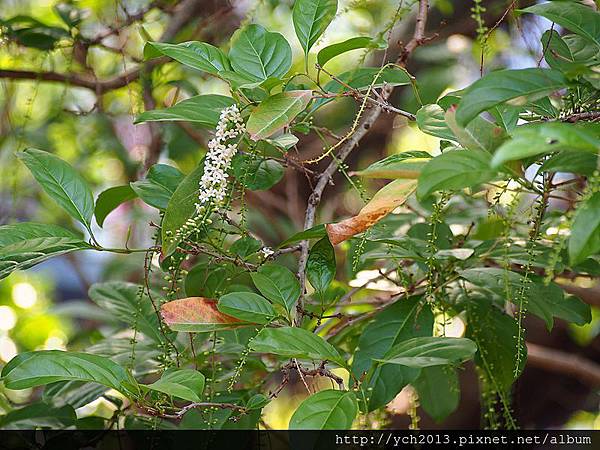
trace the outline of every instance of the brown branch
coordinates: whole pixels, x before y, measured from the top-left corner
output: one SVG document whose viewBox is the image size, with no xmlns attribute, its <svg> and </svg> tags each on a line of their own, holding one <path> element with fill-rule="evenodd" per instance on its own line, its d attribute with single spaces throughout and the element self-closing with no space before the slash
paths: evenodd
<svg viewBox="0 0 600 450">
<path fill-rule="evenodd" d="M 280 368 L 283 375 L 282 380 L 277 387 L 269 395 L 270 398 L 276 398 L 290 381 L 291 371 L 297 371 L 308 391 L 308 387 L 303 377 L 323 377 L 328 378 L 335 382 L 340 390 L 345 390 L 343 379 L 326 368 L 326 361 L 322 361 L 316 369 L 305 369 L 295 358 Z"/>
<path fill-rule="evenodd" d="M 528 356 L 527 359 L 527 364 L 540 369 L 572 376 L 582 382 L 594 387 L 600 386 L 600 365 L 588 359 L 581 356 L 568 353 L 531 343 L 527 343 Z"/>
<path fill-rule="evenodd" d="M 153 122 L 148 123 L 150 134 L 150 142 L 144 158 L 143 166 L 146 171 L 153 165 L 158 162 L 162 146 L 162 136 L 158 124 Z M 152 110 L 156 108 L 156 103 L 152 94 L 152 83 L 149 71 L 147 69 L 141 79 L 142 83 L 142 94 L 144 105 L 146 111 Z"/>
<path fill-rule="evenodd" d="M 592 111 L 588 112 L 576 113 L 566 116 L 562 121 L 568 122 L 575 123 L 581 120 L 586 121 L 596 121 L 600 120 L 600 111 Z"/>
<path fill-rule="evenodd" d="M 91 46 L 100 44 L 106 38 L 119 33 L 123 28 L 131 25 L 138 21 L 143 20 L 146 14 L 159 5 L 159 1 L 152 1 L 144 8 L 133 14 L 128 14 L 125 20 L 117 27 L 109 26 L 107 30 L 98 34 L 90 39 L 83 38 L 85 45 Z"/>
<path fill-rule="evenodd" d="M 203 254 L 212 257 L 217 262 L 229 262 L 233 264 L 243 268 L 249 271 L 255 271 L 258 266 L 254 264 L 243 261 L 240 257 L 232 257 L 227 255 L 216 253 L 205 248 L 192 242 L 186 242 L 191 247 L 190 249 L 179 247 L 177 249 L 179 252 L 190 255 L 198 255 Z"/>
<path fill-rule="evenodd" d="M 208 13 L 212 16 L 213 15 L 208 8 L 205 0 L 185 0 L 177 5 L 171 18 L 167 26 L 160 39 L 162 41 L 169 41 L 173 39 L 181 29 L 185 27 L 190 21 L 204 13 Z M 227 5 L 219 9 L 215 13 L 214 15 L 226 13 L 232 10 L 231 5 L 227 4 Z"/>
<path fill-rule="evenodd" d="M 86 75 L 62 73 L 47 71 L 37 72 L 25 70 L 0 70 L 0 78 L 31 80 L 63 83 L 92 90 L 99 96 L 109 91 L 124 87 L 133 81 L 139 79 L 144 72 L 149 71 L 154 67 L 169 60 L 168 58 L 162 57 L 147 62 L 129 71 L 105 80 L 98 80 Z M 180 29 L 203 12 L 206 6 L 202 0 L 183 0 L 175 9 L 166 29 L 158 41 L 167 41 L 172 40 Z"/>
<path fill-rule="evenodd" d="M 415 28 L 412 39 L 409 42 L 404 48 L 399 58 L 398 64 L 405 65 L 412 52 L 419 46 L 422 44 L 425 39 L 425 29 L 426 27 L 429 4 L 428 0 L 419 0 L 419 6 L 416 19 Z"/>
<path fill-rule="evenodd" d="M 338 153 L 318 179 L 317 183 L 309 198 L 305 215 L 304 230 L 311 228 L 314 224 L 317 206 L 319 205 L 324 189 L 330 182 L 340 163 L 344 161 L 365 135 L 381 114 L 383 108 L 376 106 L 366 112 L 361 121 L 355 133 L 350 136 L 340 149 Z M 427 20 L 428 0 L 420 0 L 413 37 L 405 47 L 397 61 L 398 65 L 404 66 L 410 55 L 423 41 Z M 308 241 L 303 241 L 301 254 L 298 269 L 298 276 L 304 293 L 306 264 L 308 257 Z M 393 90 L 392 86 L 386 85 L 382 90 L 381 97 L 385 102 L 390 97 Z M 303 308 L 303 299 L 301 296 L 297 306 L 300 312 Z M 303 315 L 299 313 L 296 318 L 296 325 L 300 325 Z"/>
<path fill-rule="evenodd" d="M 98 95 L 102 95 L 109 91 L 121 88 L 126 86 L 133 81 L 139 78 L 144 67 L 137 67 L 118 76 L 104 80 L 97 80 L 92 77 L 81 74 L 64 74 L 56 72 L 48 71 L 37 72 L 25 70 L 8 70 L 0 69 L 0 78 L 19 79 L 52 82 L 57 82 L 92 90 Z M 145 63 L 146 70 L 165 62 L 168 58 L 159 58 Z"/>
<path fill-rule="evenodd" d="M 267 258 L 273 260 L 280 256 L 284 254 L 296 252 L 301 250 L 301 245 L 295 245 L 293 246 L 284 248 L 277 250 Z"/>
<path fill-rule="evenodd" d="M 248 409 L 243 406 L 231 403 L 202 402 L 196 402 L 185 406 L 176 412 L 171 414 L 162 413 L 149 409 L 145 409 L 149 414 L 165 418 L 174 419 L 180 420 L 187 412 L 193 409 L 200 408 L 229 409 L 236 410 L 243 414 L 247 413 Z"/>
<path fill-rule="evenodd" d="M 395 107 L 388 102 L 386 98 L 382 98 L 375 90 L 374 94 L 381 98 L 379 100 L 368 96 L 361 93 L 359 89 L 354 88 L 336 76 L 325 69 L 321 65 L 316 64 L 317 71 L 322 71 L 328 75 L 334 80 L 349 90 L 342 93 L 320 93 L 314 96 L 317 98 L 329 98 L 352 97 L 359 102 L 366 101 L 382 109 L 383 111 L 390 112 L 406 117 L 410 120 L 415 121 L 417 117 L 413 114 Z"/>
<path fill-rule="evenodd" d="M 574 295 L 586 303 L 592 306 L 600 307 L 600 285 L 595 286 L 587 288 L 578 286 L 561 283 L 557 283 L 564 291 L 570 294 Z"/>
<path fill-rule="evenodd" d="M 327 332 L 325 338 L 327 340 L 334 336 L 338 334 L 343 330 L 359 321 L 363 321 L 369 319 L 373 317 L 387 307 L 387 306 L 393 302 L 389 301 L 377 307 L 368 312 L 350 316 L 350 315 L 344 317 L 337 323 L 330 328 Z M 390 300 L 395 300 L 397 297 L 391 297 Z"/>
</svg>

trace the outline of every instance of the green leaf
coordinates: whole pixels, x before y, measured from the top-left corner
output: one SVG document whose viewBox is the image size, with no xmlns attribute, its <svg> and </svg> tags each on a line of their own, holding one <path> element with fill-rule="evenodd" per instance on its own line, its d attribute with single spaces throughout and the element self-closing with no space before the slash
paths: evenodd
<svg viewBox="0 0 600 450">
<path fill-rule="evenodd" d="M 542 16 L 555 23 L 585 38 L 591 44 L 600 50 L 600 14 L 590 7 L 579 3 L 575 1 L 556 1 L 548 2 L 531 6 L 520 11 L 526 13 L 530 13 Z"/>
<path fill-rule="evenodd" d="M 468 316 L 467 337 L 476 343 L 478 350 L 475 356 L 475 363 L 482 368 L 490 379 L 495 390 L 506 393 L 515 379 L 514 373 L 516 364 L 518 325 L 516 321 L 491 304 L 486 298 L 479 296 L 474 296 L 469 299 L 467 310 Z M 518 374 L 522 371 L 525 365 L 527 351 L 523 341 L 521 345 L 521 352 L 523 356 L 519 365 Z"/>
<path fill-rule="evenodd" d="M 88 294 L 91 300 L 101 308 L 113 314 L 115 318 L 137 329 L 149 338 L 156 342 L 163 343 L 165 339 L 160 330 L 159 322 L 150 300 L 146 294 L 140 296 L 141 286 L 131 283 L 117 281 L 109 282 L 97 283 L 91 286 Z"/>
<path fill-rule="evenodd" d="M 430 104 L 422 107 L 416 112 L 416 122 L 419 129 L 425 133 L 444 139 L 454 141 L 456 138 L 451 130 L 446 123 L 445 118 L 445 111 L 438 104 Z"/>
<path fill-rule="evenodd" d="M 358 412 L 358 405 L 356 397 L 353 392 L 329 389 L 315 393 L 304 400 L 298 407 L 292 416 L 289 423 L 289 429 L 294 430 L 346 430 L 351 429 L 354 420 Z"/>
<path fill-rule="evenodd" d="M 297 91 L 287 91 L 272 96 L 261 102 L 259 106 L 252 111 L 248 120 L 246 128 L 249 133 L 251 138 L 255 141 L 269 137 L 278 131 L 289 125 L 294 118 L 305 109 L 311 99 L 312 91 L 308 90 L 299 90 Z"/>
<path fill-rule="evenodd" d="M 336 270 L 336 262 L 334 249 L 328 237 L 324 237 L 312 246 L 310 250 L 306 267 L 306 276 L 308 280 L 315 289 L 323 294 L 335 276 Z"/>
<path fill-rule="evenodd" d="M 63 28 L 50 26 L 30 16 L 22 15 L 18 15 L 6 20 L 0 20 L 0 24 L 6 29 L 6 35 L 11 38 L 17 41 L 20 45 L 41 50 L 52 50 L 61 39 L 67 39 L 71 37 L 68 31 Z"/>
<path fill-rule="evenodd" d="M 597 153 L 600 149 L 600 143 L 598 138 L 594 133 L 587 130 L 585 124 L 579 125 L 557 122 L 525 125 L 517 128 L 513 134 L 513 138 L 507 141 L 498 148 L 491 161 L 492 167 L 498 167 L 506 162 L 559 151 L 567 151 Z"/>
<path fill-rule="evenodd" d="M 162 210 L 166 209 L 169 201 L 177 187 L 185 177 L 177 168 L 164 164 L 155 164 L 149 170 L 145 179 L 130 183 L 131 187 L 142 200 L 149 205 Z"/>
<path fill-rule="evenodd" d="M 574 296 L 565 296 L 563 289 L 555 283 L 551 282 L 547 285 L 540 279 L 533 279 L 534 282 L 529 285 L 527 292 L 528 301 L 527 306 L 528 311 L 544 320 L 549 331 L 553 328 L 554 316 L 579 325 L 583 325 L 591 321 L 591 307 Z"/>
<path fill-rule="evenodd" d="M 86 349 L 88 353 L 101 356 L 110 359 L 123 367 L 131 367 L 132 363 L 131 354 L 132 349 L 131 336 L 126 330 L 115 330 L 115 335 L 107 339 L 103 339 L 94 344 L 89 345 Z M 154 372 L 160 359 L 161 349 L 155 342 L 148 339 L 138 339 L 135 348 L 135 355 L 134 366 L 131 370 L 139 374 L 144 374 Z M 125 331 L 125 332 L 119 336 L 120 331 Z"/>
<path fill-rule="evenodd" d="M 519 286 L 522 281 L 521 275 L 511 271 L 500 268 L 484 267 L 478 267 L 459 271 L 458 272 L 460 276 L 471 283 L 481 287 L 502 296 L 506 295 L 507 285 L 509 289 L 515 286 Z"/>
<path fill-rule="evenodd" d="M 288 150 L 292 147 L 298 143 L 299 139 L 295 135 L 288 133 L 286 133 L 271 139 L 266 139 L 266 142 L 274 146 L 284 150 Z"/>
<path fill-rule="evenodd" d="M 376 315 L 374 321 L 368 324 L 360 336 L 353 360 L 352 373 L 356 379 L 363 379 L 365 373 L 370 373 L 364 383 L 364 389 L 368 398 L 368 407 L 370 411 L 378 408 L 386 404 L 394 398 L 402 388 L 414 380 L 420 371 L 406 367 L 393 365 L 375 366 L 373 360 L 384 356 L 396 344 L 416 336 L 431 336 L 433 328 L 433 315 L 430 308 L 422 304 L 419 296 L 411 298 L 397 301 Z"/>
<path fill-rule="evenodd" d="M 477 350 L 475 343 L 469 339 L 463 338 L 435 337 L 416 337 L 402 342 L 391 348 L 383 358 L 374 360 L 381 363 L 388 364 L 395 364 L 415 368 L 423 368 L 458 363 L 471 358 Z"/>
<path fill-rule="evenodd" d="M 560 115 L 560 111 L 552 103 L 549 96 L 546 96 L 531 102 L 525 106 L 533 112 L 539 115 L 544 116 L 558 120 Z"/>
<path fill-rule="evenodd" d="M 233 70 L 253 81 L 262 81 L 271 77 L 280 78 L 284 76 L 291 67 L 292 54 L 290 45 L 281 34 L 265 30 L 261 25 L 251 24 L 235 32 L 231 39 L 231 47 L 229 56 Z"/>
<path fill-rule="evenodd" d="M 145 386 L 153 390 L 157 391 L 179 398 L 193 402 L 201 402 L 205 383 L 205 378 L 203 374 L 196 370 L 190 369 L 171 369 L 164 371 L 160 379 L 153 383 Z"/>
<path fill-rule="evenodd" d="M 212 94 L 207 95 L 199 95 L 183 100 L 168 108 L 148 111 L 146 111 L 136 117 L 135 123 L 159 121 L 186 121 L 196 123 L 201 126 L 209 128 L 213 128 L 217 125 L 222 110 L 234 104 L 235 100 L 227 96 Z"/>
<path fill-rule="evenodd" d="M 431 159 L 431 155 L 423 151 L 407 151 L 400 153 L 391 155 L 383 159 L 372 164 L 363 170 L 351 173 L 351 175 L 356 175 L 368 178 L 382 178 L 386 179 L 409 178 L 418 178 L 424 165 Z"/>
<path fill-rule="evenodd" d="M 46 385 L 41 399 L 54 407 L 60 407 L 68 405 L 76 409 L 88 404 L 94 401 L 106 393 L 108 389 L 107 387 L 96 383 L 83 382 L 79 381 L 61 381 Z"/>
<path fill-rule="evenodd" d="M 300 283 L 296 277 L 290 270 L 283 266 L 271 263 L 267 263 L 259 267 L 258 271 L 250 274 L 253 282 L 256 287 L 265 297 L 273 302 L 281 305 L 290 313 L 293 309 L 301 293 Z"/>
<path fill-rule="evenodd" d="M 586 39 L 576 34 L 570 34 L 561 36 L 563 40 L 568 46 L 575 62 L 597 63 L 600 57 L 595 46 L 589 45 Z"/>
<path fill-rule="evenodd" d="M 75 424 L 77 430 L 96 430 L 103 429 L 107 426 L 108 420 L 103 417 L 99 416 L 86 416 L 88 417 L 83 417 L 77 420 Z M 125 422 L 129 423 L 130 419 L 126 418 Z"/>
<path fill-rule="evenodd" d="M 253 90 L 257 97 L 257 100 L 261 100 L 277 86 L 283 84 L 283 80 L 272 76 L 265 79 L 256 81 L 254 78 L 232 71 L 224 71 L 219 74 L 220 76 L 227 81 L 234 90 L 240 89 Z"/>
<path fill-rule="evenodd" d="M 206 261 L 198 264 L 191 269 L 186 276 L 184 285 L 186 295 L 191 297 L 198 296 L 209 298 L 213 298 L 218 297 L 221 293 L 225 292 L 225 284 L 228 284 L 227 279 L 235 275 L 235 270 L 232 265 L 223 264 L 222 266 L 216 267 Z"/>
<path fill-rule="evenodd" d="M 539 277 L 532 276 L 529 281 L 524 280 L 523 276 L 517 273 L 499 268 L 480 267 L 459 271 L 460 276 L 476 286 L 484 290 L 488 301 L 491 299 L 497 306 L 504 305 L 506 298 L 513 299 L 517 297 L 516 293 L 522 286 L 527 285 L 525 292 L 527 309 L 532 313 L 544 320 L 549 330 L 553 328 L 553 316 L 580 325 L 586 324 L 591 318 L 590 307 L 574 297 L 565 297 L 562 289 L 553 282 L 546 285 Z M 490 298 L 488 293 L 496 294 Z"/>
<path fill-rule="evenodd" d="M 553 30 L 547 30 L 542 36 L 541 40 L 544 51 L 544 58 L 546 62 L 551 68 L 564 71 L 567 71 L 572 68 L 575 63 L 573 55 L 570 48 L 557 31 Z"/>
<path fill-rule="evenodd" d="M 281 164 L 274 160 L 261 157 L 255 155 L 239 154 L 234 157 L 232 162 L 234 174 L 239 181 L 249 190 L 268 190 L 282 179 L 285 170 Z"/>
<path fill-rule="evenodd" d="M 330 60 L 340 55 L 353 50 L 364 48 L 371 48 L 375 47 L 380 48 L 385 48 L 385 45 L 383 46 L 370 37 L 356 37 L 348 39 L 344 41 L 327 46 L 320 50 L 317 55 L 317 62 L 322 67 Z"/>
<path fill-rule="evenodd" d="M 596 254 L 600 251 L 600 192 L 596 192 L 582 204 L 578 204 L 571 229 L 571 233 L 568 244 L 568 251 L 571 264 L 574 265 L 585 260 L 589 256 Z"/>
<path fill-rule="evenodd" d="M 256 394 L 250 398 L 246 404 L 246 408 L 249 409 L 261 409 L 265 407 L 270 401 L 268 397 L 263 394 Z"/>
<path fill-rule="evenodd" d="M 271 353 L 282 357 L 318 360 L 326 360 L 334 362 L 341 366 L 345 366 L 345 361 L 334 347 L 319 336 L 308 331 L 297 327 L 284 327 L 282 328 L 266 328 L 261 330 L 249 344 L 249 348 L 254 352 L 267 353 Z"/>
<path fill-rule="evenodd" d="M 18 223 L 0 226 L 0 254 L 16 251 L 34 251 L 43 249 L 55 242 L 60 244 L 77 243 L 83 242 L 81 236 L 71 231 L 56 225 L 31 222 L 22 222 Z"/>
<path fill-rule="evenodd" d="M 65 405 L 61 407 L 56 407 L 43 402 L 36 402 L 17 409 L 15 409 L 0 417 L 0 429 L 5 430 L 32 430 L 45 427 L 53 429 L 62 429 L 73 426 L 77 419 L 73 406 Z M 6 444 L 10 441 L 7 436 Z"/>
<path fill-rule="evenodd" d="M 272 306 L 264 297 L 257 294 L 249 292 L 233 292 L 220 297 L 217 307 L 222 312 L 245 322 L 264 324 L 269 322 L 277 315 Z"/>
<path fill-rule="evenodd" d="M 182 42 L 184 43 L 175 44 L 156 42 L 147 42 L 144 48 L 144 55 L 147 59 L 163 55 L 171 58 L 189 67 L 215 75 L 224 70 L 230 70 L 230 65 L 227 56 L 218 48 L 206 43 L 194 41 Z"/>
<path fill-rule="evenodd" d="M 514 106 L 523 105 L 534 100 L 544 97 L 553 92 L 566 86 L 567 81 L 562 72 L 553 69 L 529 68 L 528 69 L 506 70 L 492 72 L 472 84 L 466 91 L 459 104 L 456 114 L 457 123 L 463 127 L 476 117 L 482 112 L 506 102 Z"/>
<path fill-rule="evenodd" d="M 98 196 L 95 207 L 95 214 L 96 220 L 99 226 L 102 227 L 105 219 L 110 213 L 123 203 L 136 198 L 136 194 L 128 184 L 123 186 L 118 186 L 110 188 L 100 193 Z"/>
<path fill-rule="evenodd" d="M 493 153 L 500 144 L 508 138 L 504 129 L 482 117 L 476 117 L 465 127 L 460 126 L 456 121 L 456 109 L 452 106 L 445 114 L 445 119 L 446 123 L 456 137 L 455 139 L 466 149 Z M 498 111 L 498 106 L 493 109 Z"/>
<path fill-rule="evenodd" d="M 513 106 L 506 104 L 496 106 L 489 111 L 496 121 L 506 132 L 510 133 L 514 130 L 517 125 L 523 107 L 517 106 Z"/>
<path fill-rule="evenodd" d="M 569 172 L 588 176 L 592 175 L 598 165 L 598 155 L 590 153 L 572 152 L 560 152 L 545 160 L 539 169 L 539 172 Z"/>
<path fill-rule="evenodd" d="M 66 162 L 54 155 L 44 151 L 32 148 L 28 148 L 16 155 L 25 164 L 42 187 L 51 198 L 74 218 L 83 224 L 89 229 L 94 210 L 94 202 L 91 190 L 85 180 Z"/>
<path fill-rule="evenodd" d="M 369 324 L 361 335 L 358 344 L 353 360 L 352 371 L 356 378 L 360 379 L 363 375 L 373 365 L 372 360 L 384 357 L 392 347 L 401 342 L 416 336 L 431 336 L 433 324 L 433 316 L 430 309 L 422 304 L 420 296 L 407 299 L 397 301 L 377 314 L 374 321 Z"/>
<path fill-rule="evenodd" d="M 325 225 L 323 224 L 319 224 L 307 230 L 301 231 L 293 235 L 281 243 L 278 247 L 281 248 L 286 247 L 292 244 L 306 240 L 315 239 L 320 239 L 327 235 Z"/>
<path fill-rule="evenodd" d="M 16 270 L 25 270 L 50 258 L 75 251 L 93 248 L 76 234 L 56 225 L 27 222 L 0 226 L 0 280 Z"/>
<path fill-rule="evenodd" d="M 419 403 L 426 413 L 438 423 L 442 421 L 458 408 L 460 397 L 460 387 L 458 377 L 455 369 L 449 366 L 436 366 L 423 369 L 418 378 L 412 383 L 419 395 Z"/>
<path fill-rule="evenodd" d="M 294 6 L 292 14 L 292 18 L 296 35 L 306 55 L 310 49 L 327 28 L 335 16 L 337 9 L 337 0 L 296 0 Z"/>
<path fill-rule="evenodd" d="M 4 366 L 1 373 L 6 388 L 19 390 L 43 385 L 59 381 L 69 380 L 95 382 L 119 391 L 128 396 L 135 395 L 136 382 L 126 370 L 106 357 L 91 354 L 53 350 L 38 351 L 21 353 L 15 357 Z"/>
<path fill-rule="evenodd" d="M 430 160 L 422 170 L 419 180 L 417 190 L 417 196 L 422 199 L 437 191 L 444 190 L 459 190 L 465 188 L 472 187 L 492 180 L 497 176 L 496 172 L 490 169 L 491 155 L 485 151 L 467 150 L 450 150 Z"/>
<path fill-rule="evenodd" d="M 172 254 L 176 250 L 177 246 L 185 236 L 180 231 L 183 225 L 196 214 L 196 204 L 198 201 L 198 196 L 199 184 L 203 174 L 204 168 L 203 164 L 200 164 L 188 175 L 181 181 L 168 203 L 162 222 L 162 246 L 163 256 L 166 257 Z"/>
<path fill-rule="evenodd" d="M 234 242 L 229 249 L 229 253 L 230 252 L 242 258 L 243 259 L 255 253 L 262 248 L 262 242 L 250 236 L 243 236 Z"/>
<path fill-rule="evenodd" d="M 432 238 L 433 228 L 431 224 L 420 222 L 411 226 L 406 232 L 406 236 L 422 242 L 415 242 L 413 241 L 416 246 L 415 250 L 421 253 L 426 252 L 425 247 L 421 246 Z M 435 231 L 436 237 L 434 241 L 435 246 L 439 249 L 451 249 L 454 236 L 450 227 L 444 222 L 436 224 Z"/>
</svg>

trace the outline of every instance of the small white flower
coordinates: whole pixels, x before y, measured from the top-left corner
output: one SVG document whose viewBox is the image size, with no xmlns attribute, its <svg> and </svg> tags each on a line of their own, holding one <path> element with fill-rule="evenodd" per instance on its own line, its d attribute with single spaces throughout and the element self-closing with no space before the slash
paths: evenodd
<svg viewBox="0 0 600 450">
<path fill-rule="evenodd" d="M 275 253 L 274 250 L 269 247 L 263 247 L 260 251 L 264 257 L 264 258 L 268 258 L 269 257 Z"/>
<path fill-rule="evenodd" d="M 228 141 L 238 137 L 245 132 L 245 127 L 237 105 L 233 105 L 222 110 L 215 132 L 215 137 L 208 142 L 208 152 L 205 159 L 204 172 L 200 182 L 199 202 L 196 206 L 199 210 L 202 205 L 210 201 L 217 205 L 223 202 L 226 196 L 227 190 L 228 171 L 230 168 L 232 159 L 237 152 L 237 143 L 228 143 Z"/>
</svg>

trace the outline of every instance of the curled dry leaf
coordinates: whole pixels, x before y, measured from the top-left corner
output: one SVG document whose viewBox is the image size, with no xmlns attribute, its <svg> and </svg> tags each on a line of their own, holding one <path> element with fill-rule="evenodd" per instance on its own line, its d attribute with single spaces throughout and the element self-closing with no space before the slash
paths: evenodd
<svg viewBox="0 0 600 450">
<path fill-rule="evenodd" d="M 244 326 L 249 324 L 221 312 L 217 308 L 218 300 L 199 297 L 190 297 L 168 302 L 162 305 L 160 312 L 165 323 L 174 331 L 195 332 L 203 332 L 225 330 L 240 326 Z"/>
<path fill-rule="evenodd" d="M 395 180 L 385 186 L 379 191 L 374 196 L 360 211 L 358 215 L 334 224 L 327 224 L 326 229 L 329 239 L 334 246 L 363 231 L 367 230 L 396 208 L 402 205 L 415 190 L 417 184 L 417 180 Z"/>
</svg>

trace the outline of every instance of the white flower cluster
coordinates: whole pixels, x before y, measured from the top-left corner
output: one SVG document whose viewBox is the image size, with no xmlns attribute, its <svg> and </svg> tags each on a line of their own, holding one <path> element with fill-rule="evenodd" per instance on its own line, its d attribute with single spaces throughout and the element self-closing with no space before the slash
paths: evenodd
<svg viewBox="0 0 600 450">
<path fill-rule="evenodd" d="M 212 201 L 217 205 L 221 203 L 225 198 L 227 190 L 227 185 L 228 171 L 231 165 L 231 161 L 237 150 L 237 143 L 228 143 L 228 141 L 236 138 L 245 132 L 245 127 L 237 105 L 235 104 L 222 110 L 219 121 L 216 128 L 215 137 L 208 142 L 208 152 L 205 159 L 204 170 L 200 183 L 199 202 L 196 207 L 200 209 L 203 204 Z"/>
</svg>

